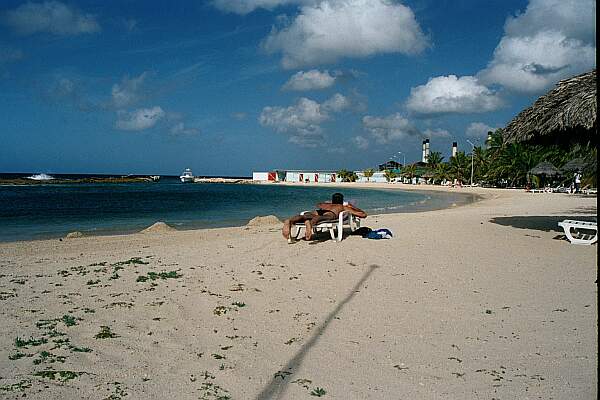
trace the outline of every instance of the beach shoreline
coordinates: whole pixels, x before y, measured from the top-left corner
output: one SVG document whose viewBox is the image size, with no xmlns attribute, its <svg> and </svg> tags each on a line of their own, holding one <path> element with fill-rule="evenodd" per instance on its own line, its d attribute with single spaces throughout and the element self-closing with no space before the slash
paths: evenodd
<svg viewBox="0 0 600 400">
<path fill-rule="evenodd" d="M 460 191 L 442 187 L 438 188 L 419 185 L 413 188 L 408 185 L 373 183 L 335 183 L 331 184 L 323 183 L 319 184 L 287 183 L 272 183 L 273 187 L 288 187 L 329 188 L 333 191 L 322 200 L 327 200 L 334 191 L 343 191 L 347 189 L 382 191 L 416 192 L 425 195 L 434 195 L 434 202 L 423 202 L 423 207 L 403 203 L 401 198 L 396 206 L 380 207 L 372 210 L 366 209 L 371 214 L 392 213 L 421 212 L 465 205 L 479 200 L 490 195 L 486 190 L 475 192 Z M 7 234 L 0 238 L 0 242 L 22 242 L 32 240 L 56 240 L 70 236 L 85 236 L 90 237 L 135 234 L 157 222 L 164 221 L 158 218 L 144 225 L 132 222 L 130 226 L 121 223 L 111 226 L 104 224 L 85 223 L 78 227 L 76 223 L 71 223 L 70 229 L 59 232 L 52 232 L 48 227 L 44 227 L 45 231 L 31 232 L 24 238 L 17 236 L 11 239 Z M 178 230 L 216 229 L 220 228 L 244 226 L 251 218 L 268 215 L 268 213 L 257 212 L 244 219 L 237 221 L 224 221 L 220 224 L 213 222 L 207 226 L 200 221 L 191 220 L 172 224 L 167 218 L 166 222 L 171 224 L 170 226 Z M 449 197 L 445 200 L 439 199 L 439 193 L 450 193 L 454 198 Z M 269 186 L 269 183 L 257 183 L 257 185 Z M 287 217 L 287 214 L 278 214 L 280 218 Z M 316 205 L 307 203 L 306 207 L 310 208 Z M 41 215 L 42 219 L 48 215 Z"/>
<path fill-rule="evenodd" d="M 588 219 L 597 216 L 596 198 L 562 194 L 535 194 L 506 189 L 462 188 L 462 192 L 481 192 L 484 199 L 465 206 L 425 212 L 370 215 L 362 225 L 392 230 L 394 239 L 377 241 L 350 235 L 338 243 L 321 234 L 312 242 L 301 240 L 290 246 L 281 235 L 281 225 L 265 220 L 241 227 L 20 242 L 0 243 L 0 301 L 2 305 L 0 335 L 0 385 L 6 398 L 104 397 L 126 393 L 130 398 L 230 398 L 234 399 L 307 398 L 320 387 L 328 398 L 383 399 L 401 397 L 424 399 L 449 398 L 595 398 L 597 394 L 597 246 L 575 246 L 562 239 L 556 222 L 565 218 Z"/>
</svg>

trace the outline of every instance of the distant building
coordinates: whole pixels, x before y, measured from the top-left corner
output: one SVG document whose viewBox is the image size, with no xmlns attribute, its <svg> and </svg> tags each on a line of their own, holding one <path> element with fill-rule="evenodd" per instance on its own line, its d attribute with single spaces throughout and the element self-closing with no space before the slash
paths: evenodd
<svg viewBox="0 0 600 400">
<path fill-rule="evenodd" d="M 338 181 L 337 172 L 333 171 L 305 170 L 277 170 L 269 172 L 253 172 L 253 181 L 290 182 L 318 182 L 329 183 Z"/>
<path fill-rule="evenodd" d="M 399 170 L 402 168 L 402 164 L 397 162 L 393 160 L 390 160 L 383 164 L 379 164 L 378 169 L 379 167 L 379 171 L 392 170 Z"/>
<path fill-rule="evenodd" d="M 387 182 L 384 172 L 374 172 L 373 176 L 372 176 L 368 178 L 365 176 L 363 171 L 355 171 L 355 173 L 358 177 L 357 182 L 365 183 L 366 182 L 375 182 L 382 183 Z"/>
</svg>

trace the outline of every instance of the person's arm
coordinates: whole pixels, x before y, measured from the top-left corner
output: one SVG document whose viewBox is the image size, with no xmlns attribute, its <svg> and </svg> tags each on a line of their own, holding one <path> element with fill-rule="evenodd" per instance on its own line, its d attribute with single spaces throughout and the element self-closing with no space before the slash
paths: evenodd
<svg viewBox="0 0 600 400">
<path fill-rule="evenodd" d="M 350 212 L 351 214 L 356 216 L 360 218 L 365 218 L 367 217 L 367 213 L 364 211 L 356 207 L 351 204 L 348 204 L 344 206 L 344 208 L 345 210 Z"/>
</svg>

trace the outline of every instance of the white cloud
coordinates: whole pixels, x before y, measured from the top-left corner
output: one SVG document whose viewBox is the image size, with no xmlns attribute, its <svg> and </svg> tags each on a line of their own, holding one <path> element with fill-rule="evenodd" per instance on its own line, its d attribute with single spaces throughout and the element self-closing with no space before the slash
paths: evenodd
<svg viewBox="0 0 600 400">
<path fill-rule="evenodd" d="M 283 87 L 284 90 L 290 90 L 301 91 L 325 89 L 332 86 L 335 82 L 336 78 L 330 75 L 328 71 L 321 72 L 315 69 L 308 71 L 300 71 L 294 74 Z"/>
<path fill-rule="evenodd" d="M 379 117 L 367 116 L 363 117 L 362 121 L 364 129 L 372 135 L 378 143 L 383 144 L 393 141 L 406 138 L 412 136 L 416 136 L 420 134 L 419 130 L 407 119 L 397 113 L 384 117 Z"/>
<path fill-rule="evenodd" d="M 275 28 L 262 44 L 268 53 L 282 52 L 282 64 L 284 68 L 295 68 L 303 66 L 332 63 L 343 57 L 366 57 L 382 53 L 394 53 L 413 54 L 418 53 L 428 46 L 428 42 L 413 14 L 409 7 L 386 0 L 324 0 L 312 5 L 305 5 L 293 21 L 280 29 Z"/>
<path fill-rule="evenodd" d="M 561 31 L 565 36 L 584 41 L 590 41 L 594 40 L 595 34 L 595 0 L 530 0 L 525 13 L 507 19 L 505 26 L 505 35 L 513 37 L 521 37 L 534 36 L 539 32 L 549 29 L 555 29 Z"/>
<path fill-rule="evenodd" d="M 315 0 L 214 0 L 212 5 L 221 10 L 227 12 L 231 12 L 244 15 L 249 13 L 259 8 L 270 10 L 272 10 L 279 6 L 297 4 L 308 4 L 315 3 Z"/>
<path fill-rule="evenodd" d="M 148 73 L 144 72 L 140 76 L 132 78 L 131 79 L 127 76 L 123 78 L 120 84 L 114 84 L 111 89 L 112 103 L 117 108 L 121 108 L 133 105 L 139 101 L 142 96 L 140 92 L 145 79 Z"/>
<path fill-rule="evenodd" d="M 479 75 L 480 79 L 487 84 L 499 84 L 511 90 L 519 92 L 540 92 L 550 87 L 559 80 L 594 68 L 596 52 L 595 37 L 595 0 L 531 0 L 524 14 L 509 18 L 505 25 L 505 33 L 494 52 L 494 56 L 486 68 Z"/>
<path fill-rule="evenodd" d="M 431 78 L 426 84 L 411 89 L 411 94 L 406 104 L 408 109 L 415 112 L 423 114 L 462 113 L 476 113 L 492 111 L 497 109 L 502 106 L 502 102 L 498 95 L 493 92 L 485 86 L 478 82 L 477 78 L 470 76 L 457 77 L 453 75 Z"/>
<path fill-rule="evenodd" d="M 369 145 L 369 141 L 363 136 L 359 136 L 361 135 L 357 136 L 356 136 L 351 139 L 355 146 L 358 148 L 363 150 L 368 148 Z"/>
<path fill-rule="evenodd" d="M 290 142 L 306 147 L 315 147 L 323 143 L 324 135 L 321 126 L 322 123 L 330 119 L 332 112 L 340 112 L 349 106 L 349 102 L 342 94 L 336 94 L 333 97 L 321 104 L 313 100 L 303 97 L 298 100 L 296 104 L 288 107 L 270 106 L 264 107 L 259 118 L 260 124 L 271 128 L 278 132 L 288 134 Z"/>
<path fill-rule="evenodd" d="M 116 128 L 121 130 L 136 131 L 144 130 L 155 126 L 158 121 L 165 116 L 165 113 L 160 106 L 154 106 L 156 107 L 138 109 L 132 112 L 127 112 L 121 110 L 117 112 L 118 118 L 116 122 Z"/>
<path fill-rule="evenodd" d="M 322 104 L 322 108 L 326 111 L 336 112 L 340 112 L 350 107 L 351 103 L 348 98 L 338 93 L 337 93 Z"/>
<path fill-rule="evenodd" d="M 453 135 L 447 130 L 439 128 L 435 128 L 437 129 L 426 129 L 423 133 L 423 137 L 428 138 L 449 138 Z"/>
<path fill-rule="evenodd" d="M 171 135 L 180 136 L 189 136 L 198 134 L 200 132 L 199 129 L 191 127 L 187 127 L 183 122 L 178 122 L 178 123 L 171 127 L 170 132 Z"/>
<path fill-rule="evenodd" d="M 487 139 L 488 132 L 492 131 L 493 133 L 497 128 L 492 127 L 484 123 L 480 122 L 474 122 L 469 124 L 466 130 L 466 136 L 477 139 Z"/>
<path fill-rule="evenodd" d="M 58 35 L 74 35 L 84 33 L 94 33 L 100 31 L 100 26 L 93 15 L 89 14 L 85 14 L 58 1 L 46 1 L 42 3 L 26 3 L 13 10 L 6 12 L 3 19 L 5 24 L 9 26 L 18 33 L 24 35 L 28 35 L 38 33 L 50 33 Z"/>
</svg>

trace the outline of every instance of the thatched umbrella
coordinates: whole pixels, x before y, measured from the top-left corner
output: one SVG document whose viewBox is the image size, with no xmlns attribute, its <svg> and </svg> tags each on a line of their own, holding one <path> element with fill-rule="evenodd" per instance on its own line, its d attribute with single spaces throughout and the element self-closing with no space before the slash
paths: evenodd
<svg viewBox="0 0 600 400">
<path fill-rule="evenodd" d="M 577 170 L 581 171 L 590 163 L 585 160 L 586 159 L 579 157 L 581 158 L 576 158 L 571 160 L 564 165 L 561 169 L 564 172 L 579 171 Z"/>
<path fill-rule="evenodd" d="M 561 174 L 559 170 L 551 163 L 546 161 L 542 161 L 544 162 L 541 162 L 529 171 L 530 174 L 535 175 L 541 175 L 550 177 L 559 175 Z"/>
<path fill-rule="evenodd" d="M 544 141 L 557 142 L 573 141 L 581 143 L 585 143 L 596 140 L 596 116 L 597 110 L 596 69 L 591 71 L 559 82 L 554 89 L 542 96 L 530 107 L 524 110 L 507 125 L 503 132 L 504 139 L 508 142 L 521 142 L 525 141 L 536 142 Z M 568 131 L 570 135 L 560 135 Z"/>
</svg>

